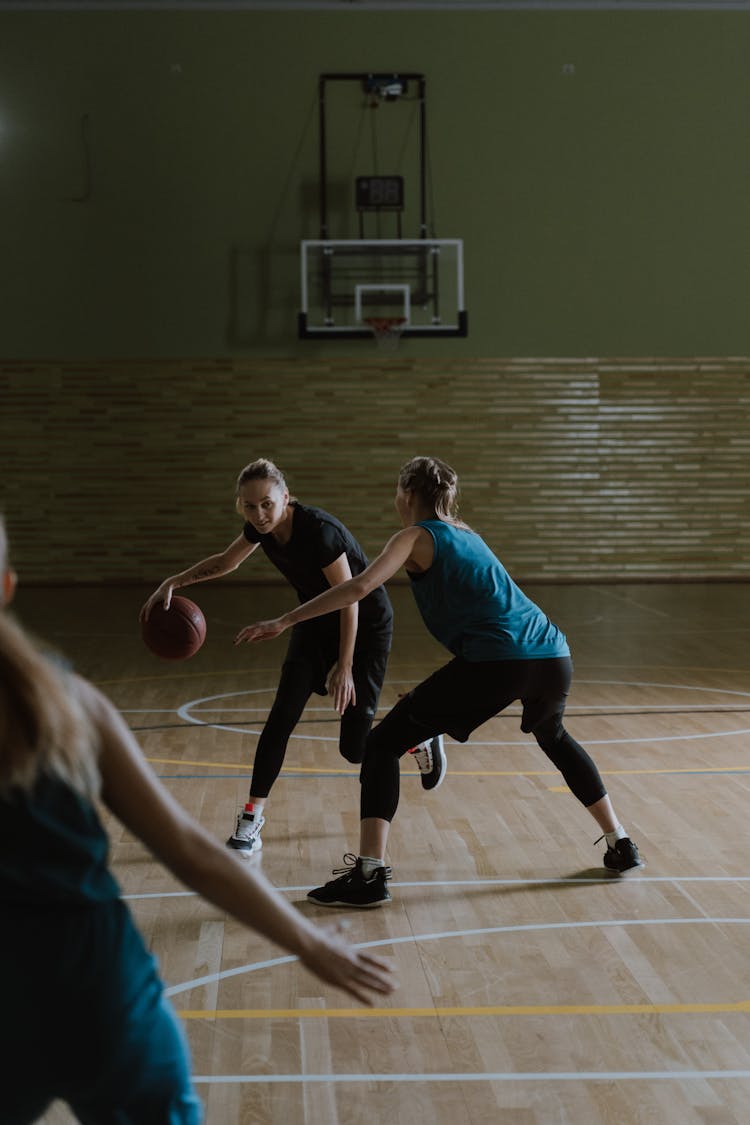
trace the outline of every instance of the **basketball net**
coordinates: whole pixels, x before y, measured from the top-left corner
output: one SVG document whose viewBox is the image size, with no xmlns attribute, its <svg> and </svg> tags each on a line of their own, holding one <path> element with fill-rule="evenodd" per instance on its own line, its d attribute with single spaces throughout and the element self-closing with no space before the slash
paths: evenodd
<svg viewBox="0 0 750 1125">
<path fill-rule="evenodd" d="M 370 330 L 374 336 L 377 347 L 384 351 L 395 351 L 407 322 L 405 317 L 364 317 L 363 322 Z"/>
</svg>

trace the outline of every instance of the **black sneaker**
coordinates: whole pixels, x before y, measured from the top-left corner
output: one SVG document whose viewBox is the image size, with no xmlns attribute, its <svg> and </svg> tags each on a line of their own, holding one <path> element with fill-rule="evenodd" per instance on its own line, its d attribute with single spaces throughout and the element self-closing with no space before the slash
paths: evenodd
<svg viewBox="0 0 750 1125">
<path fill-rule="evenodd" d="M 421 774 L 421 782 L 424 789 L 429 790 L 435 789 L 443 782 L 447 769 L 447 761 L 444 749 L 444 743 L 442 733 L 419 745 L 410 752 L 417 764 Z"/>
<path fill-rule="evenodd" d="M 334 869 L 333 874 L 339 877 L 309 892 L 307 896 L 308 900 L 324 906 L 350 906 L 362 908 L 376 907 L 391 901 L 391 896 L 386 883 L 391 878 L 391 868 L 387 866 L 378 867 L 367 879 L 362 873 L 362 860 L 348 852 L 344 857 L 344 861 L 347 866 L 341 869 Z"/>
<path fill-rule="evenodd" d="M 646 866 L 640 856 L 637 847 L 630 838 L 626 837 L 616 841 L 614 847 L 609 845 L 603 859 L 603 866 L 613 873 L 622 874 L 633 869 Z"/>
</svg>

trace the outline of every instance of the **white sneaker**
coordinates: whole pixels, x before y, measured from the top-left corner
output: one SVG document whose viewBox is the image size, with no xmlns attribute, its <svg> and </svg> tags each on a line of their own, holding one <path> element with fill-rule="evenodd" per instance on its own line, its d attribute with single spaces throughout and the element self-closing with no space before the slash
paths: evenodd
<svg viewBox="0 0 750 1125">
<path fill-rule="evenodd" d="M 260 851 L 263 845 L 260 833 L 265 821 L 263 814 L 254 815 L 244 811 L 238 815 L 236 829 L 226 842 L 226 846 L 241 853 L 243 857 L 247 857 Z"/>
<path fill-rule="evenodd" d="M 437 788 L 442 782 L 445 776 L 447 768 L 447 761 L 444 749 L 444 741 L 442 734 L 434 737 L 428 741 L 422 743 L 410 751 L 417 764 L 421 774 L 421 781 L 424 789 L 429 790 Z"/>
</svg>

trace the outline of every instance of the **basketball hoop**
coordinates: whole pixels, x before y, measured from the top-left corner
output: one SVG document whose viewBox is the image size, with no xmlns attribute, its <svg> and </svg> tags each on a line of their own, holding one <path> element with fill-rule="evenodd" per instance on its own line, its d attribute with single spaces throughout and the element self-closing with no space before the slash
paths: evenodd
<svg viewBox="0 0 750 1125">
<path fill-rule="evenodd" d="M 369 328 L 373 335 L 378 349 L 385 351 L 395 351 L 407 322 L 406 317 L 362 317 L 362 323 Z"/>
</svg>

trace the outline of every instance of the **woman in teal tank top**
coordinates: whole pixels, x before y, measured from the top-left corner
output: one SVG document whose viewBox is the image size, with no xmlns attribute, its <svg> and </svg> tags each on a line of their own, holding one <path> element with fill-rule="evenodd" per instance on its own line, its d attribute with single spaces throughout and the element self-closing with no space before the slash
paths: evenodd
<svg viewBox="0 0 750 1125">
<path fill-rule="evenodd" d="M 485 542 L 456 517 L 457 475 L 445 462 L 433 457 L 416 457 L 401 468 L 395 502 L 403 527 L 361 574 L 276 619 L 248 626 L 237 635 L 237 642 L 268 639 L 299 622 L 356 602 L 404 566 L 426 627 L 453 658 L 401 699 L 369 734 L 361 773 L 360 850 L 347 871 L 307 896 L 322 905 L 375 906 L 390 899 L 387 883 L 391 873 L 384 860 L 389 828 L 399 801 L 400 758 L 418 743 L 428 743 L 435 760 L 435 787 L 445 773 L 442 732 L 465 742 L 474 729 L 519 699 L 523 707 L 521 730 L 531 734 L 598 825 L 607 844 L 602 865 L 615 875 L 642 866 L 638 850 L 619 822 L 594 761 L 566 730 L 562 722 L 572 677 L 572 665 L 565 635 L 517 585 Z"/>
<path fill-rule="evenodd" d="M 95 807 L 98 798 L 182 881 L 223 910 L 297 956 L 316 975 L 365 1003 L 394 987 L 387 964 L 307 922 L 255 868 L 243 865 L 179 806 L 151 772 L 123 718 L 92 685 L 52 664 L 1 608 L 13 593 L 14 576 L 7 564 L 4 527 L 0 517 L 0 955 L 4 969 L 0 1051 L 3 1069 L 0 1116 L 3 1125 L 29 1125 L 40 1117 L 53 1099 L 65 1099 L 82 1125 L 199 1125 L 203 1112 L 191 1084 L 189 1058 L 183 1034 L 164 992 L 155 962 L 132 919 L 107 864 L 107 840 Z"/>
</svg>

